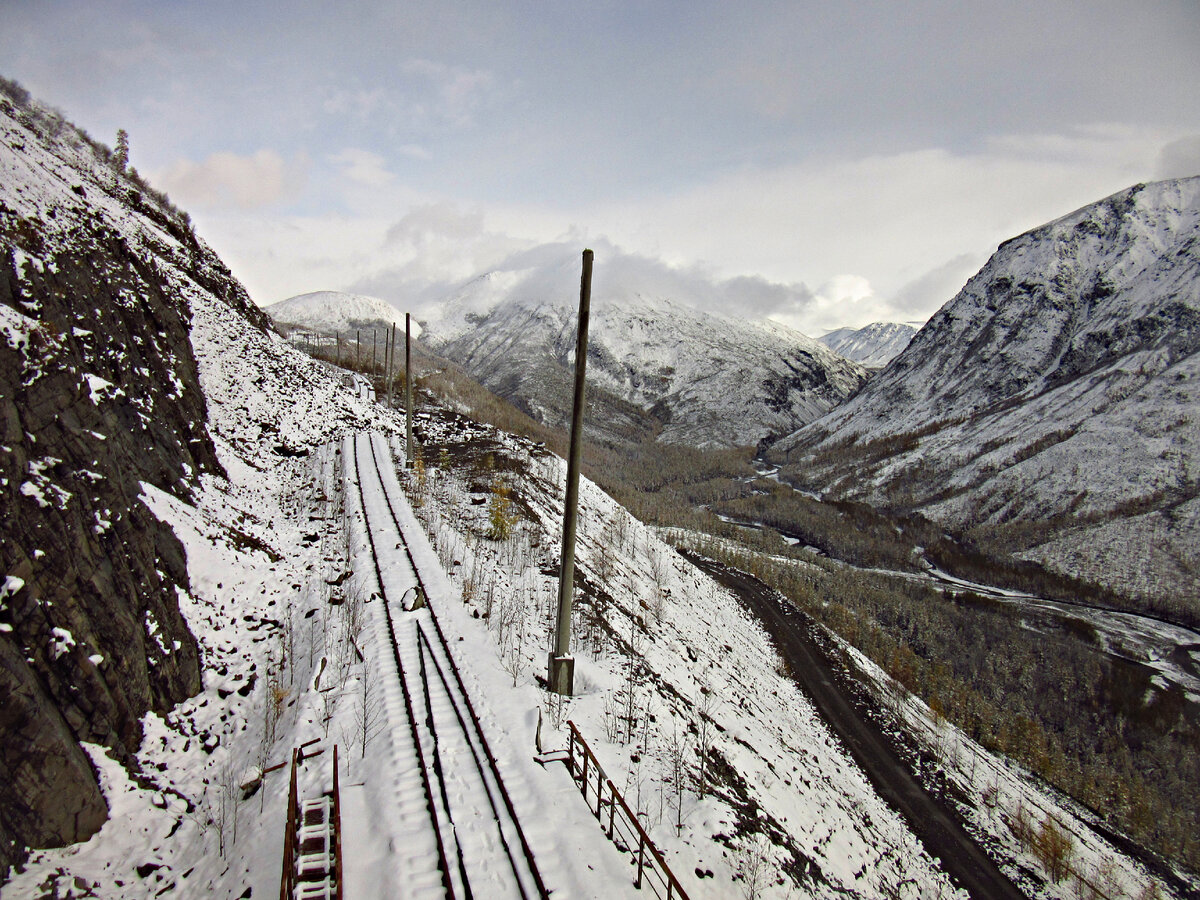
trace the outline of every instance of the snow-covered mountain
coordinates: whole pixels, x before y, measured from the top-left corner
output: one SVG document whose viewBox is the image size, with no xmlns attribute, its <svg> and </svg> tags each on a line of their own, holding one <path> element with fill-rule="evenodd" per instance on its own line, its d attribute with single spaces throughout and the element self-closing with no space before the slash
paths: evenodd
<svg viewBox="0 0 1200 900">
<path fill-rule="evenodd" d="M 917 332 L 913 326 L 899 323 L 873 323 L 861 328 L 840 328 L 821 336 L 818 340 L 837 353 L 870 369 L 880 369 L 902 352 Z"/>
<path fill-rule="evenodd" d="M 865 370 L 804 335 L 773 323 L 763 324 L 701 312 L 675 299 L 642 291 L 636 279 L 601 275 L 604 259 L 597 260 L 589 332 L 588 388 L 591 405 L 590 424 L 610 440 L 655 433 L 661 441 L 699 446 L 744 446 L 787 432 L 821 415 L 856 390 L 865 378 Z M 579 258 L 569 252 L 550 266 L 488 273 L 467 284 L 426 320 L 423 341 L 440 354 L 456 362 L 493 391 L 550 425 L 569 422 L 579 283 Z"/>
<path fill-rule="evenodd" d="M 295 296 L 265 307 L 264 311 L 279 325 L 330 334 L 351 332 L 356 329 L 387 328 L 394 324 L 401 331 L 405 324 L 405 315 L 388 302 L 376 297 L 336 291 L 317 291 Z"/>
<path fill-rule="evenodd" d="M 856 397 L 777 446 L 805 479 L 839 494 L 922 510 L 942 520 L 1004 536 L 1031 555 L 1081 575 L 1160 599 L 1200 596 L 1195 550 L 1200 537 L 1200 177 L 1135 186 L 1004 243 L 985 266 Z"/>
</svg>

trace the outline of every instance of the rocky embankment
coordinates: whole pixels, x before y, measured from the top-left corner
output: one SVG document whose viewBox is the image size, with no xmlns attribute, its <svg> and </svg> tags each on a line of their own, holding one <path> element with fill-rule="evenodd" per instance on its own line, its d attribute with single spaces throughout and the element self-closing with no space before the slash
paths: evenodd
<svg viewBox="0 0 1200 900">
<path fill-rule="evenodd" d="M 219 472 L 189 337 L 188 290 L 210 291 L 266 326 L 242 290 L 211 251 L 196 240 L 185 217 L 152 191 L 117 157 L 7 82 L 0 82 L 0 325 L 0 620 L 0 856 L 1 873 L 27 849 L 84 840 L 102 825 L 108 812 L 92 764 L 79 742 L 106 746 L 129 765 L 142 736 L 141 719 L 148 710 L 164 711 L 201 687 L 199 648 L 179 611 L 178 592 L 188 588 L 184 548 L 139 500 L 142 482 L 185 497 L 203 474 Z"/>
</svg>

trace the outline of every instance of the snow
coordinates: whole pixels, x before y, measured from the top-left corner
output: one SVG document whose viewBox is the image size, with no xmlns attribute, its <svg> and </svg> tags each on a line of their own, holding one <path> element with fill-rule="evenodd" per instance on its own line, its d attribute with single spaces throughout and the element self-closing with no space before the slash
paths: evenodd
<svg viewBox="0 0 1200 900">
<path fill-rule="evenodd" d="M 1200 177 L 1136 186 L 1005 243 L 985 266 L 861 392 L 796 435 L 841 458 L 860 451 L 864 459 L 847 489 L 857 500 L 883 500 L 889 485 L 903 487 L 906 501 L 937 520 L 972 526 L 1051 520 L 1056 526 L 1028 555 L 1062 570 L 1143 597 L 1195 596 L 1200 586 L 1195 569 L 1186 562 L 1200 535 L 1200 508 L 1193 497 L 1200 472 L 1200 418 L 1200 357 L 1189 335 L 1200 305 L 1200 261 L 1195 238 L 1200 229 Z M 788 460 L 815 484 L 824 479 L 807 457 Z M 774 451 L 784 455 L 797 441 L 785 438 Z"/>
<path fill-rule="evenodd" d="M 4 609 L 7 598 L 14 595 L 25 586 L 25 582 L 22 578 L 11 575 L 6 575 L 2 583 L 0 583 L 0 610 Z"/>
<path fill-rule="evenodd" d="M 916 333 L 916 329 L 910 325 L 895 323 L 873 323 L 860 329 L 840 328 L 821 336 L 818 340 L 837 353 L 869 368 L 881 368 L 902 352 Z"/>
<path fill-rule="evenodd" d="M 51 652 L 54 659 L 58 659 L 76 646 L 76 642 L 73 636 L 69 630 L 54 626 L 51 630 L 52 637 L 51 642 Z"/>
<path fill-rule="evenodd" d="M 6 305 L 0 304 L 0 330 L 11 348 L 24 351 L 28 344 L 30 333 L 38 327 L 37 321 Z"/>
<path fill-rule="evenodd" d="M 588 382 L 662 418 L 661 441 L 699 446 L 747 446 L 772 433 L 784 433 L 820 415 L 860 385 L 866 371 L 808 337 L 774 322 L 751 322 L 737 317 L 703 312 L 687 303 L 688 298 L 665 296 L 631 275 L 630 280 L 597 278 L 591 299 Z M 578 257 L 541 267 L 490 273 L 474 280 L 428 315 L 423 343 L 462 366 L 483 384 L 535 411 L 548 405 L 544 393 L 556 389 L 528 373 L 563 371 L 573 363 L 579 283 Z"/>
<path fill-rule="evenodd" d="M 405 315 L 389 302 L 375 297 L 336 291 L 318 291 L 292 297 L 263 308 L 277 322 L 309 330 L 330 334 L 339 332 L 345 335 L 359 329 L 364 330 L 385 325 L 396 325 L 398 334 L 403 332 L 405 325 Z M 420 326 L 414 320 L 411 325 L 414 338 L 420 335 Z"/>
</svg>

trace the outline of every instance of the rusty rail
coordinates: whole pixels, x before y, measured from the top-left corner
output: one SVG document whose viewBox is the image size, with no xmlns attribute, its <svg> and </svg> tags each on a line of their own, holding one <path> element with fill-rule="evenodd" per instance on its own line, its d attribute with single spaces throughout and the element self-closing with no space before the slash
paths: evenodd
<svg viewBox="0 0 1200 900">
<path fill-rule="evenodd" d="M 660 852 L 647 834 L 637 816 L 632 812 L 573 722 L 568 720 L 569 738 L 568 756 L 565 761 L 572 778 L 577 782 L 590 811 L 594 807 L 588 791 L 594 792 L 595 806 L 593 813 L 611 841 L 623 852 L 635 853 L 637 873 L 633 884 L 640 890 L 645 882 L 659 898 L 689 900 L 688 896 Z M 607 808 L 607 826 L 604 820 Z M 609 794 L 605 798 L 605 785 Z"/>
</svg>

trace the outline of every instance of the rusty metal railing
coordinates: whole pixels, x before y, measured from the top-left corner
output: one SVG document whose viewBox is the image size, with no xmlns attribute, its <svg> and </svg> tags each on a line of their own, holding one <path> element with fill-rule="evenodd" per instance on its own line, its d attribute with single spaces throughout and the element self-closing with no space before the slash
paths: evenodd
<svg viewBox="0 0 1200 900">
<path fill-rule="evenodd" d="M 641 823 L 604 771 L 598 760 L 573 722 L 568 721 L 569 745 L 566 762 L 569 772 L 580 788 L 586 802 L 611 841 L 623 852 L 627 851 L 634 855 L 636 868 L 635 886 L 640 890 L 645 883 L 659 898 L 688 900 L 688 896 L 660 852 L 647 834 Z"/>
</svg>

